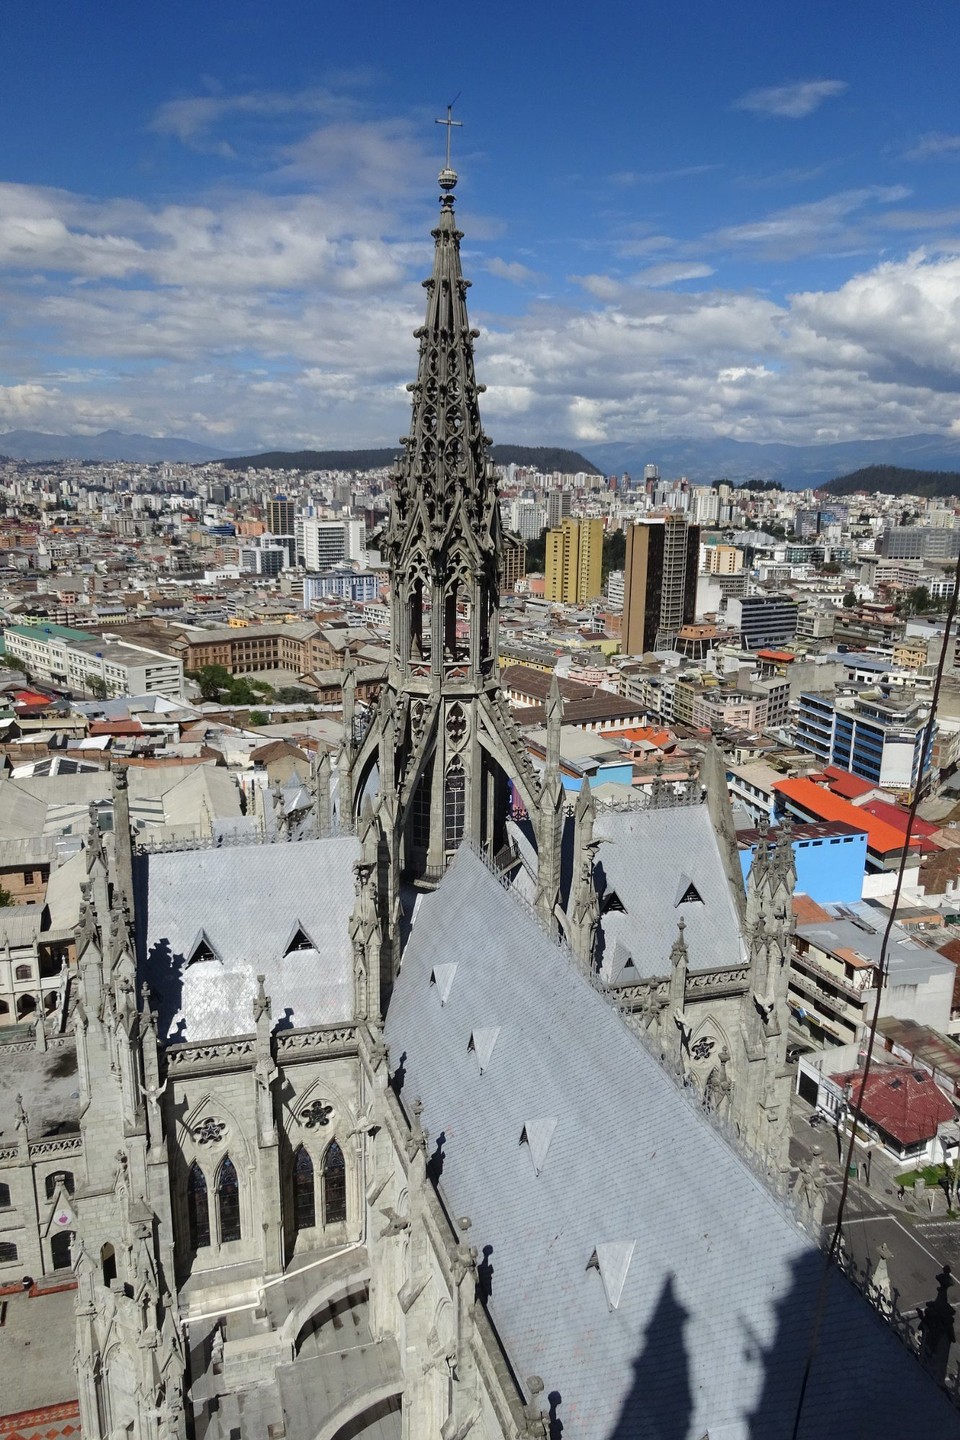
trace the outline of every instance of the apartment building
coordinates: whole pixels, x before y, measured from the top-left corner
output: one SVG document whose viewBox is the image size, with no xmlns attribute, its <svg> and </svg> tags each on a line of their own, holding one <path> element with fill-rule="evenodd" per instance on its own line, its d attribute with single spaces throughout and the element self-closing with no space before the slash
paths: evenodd
<svg viewBox="0 0 960 1440">
<path fill-rule="evenodd" d="M 22 661 L 33 677 L 76 692 L 114 697 L 125 695 L 160 694 L 178 699 L 183 693 L 183 664 L 180 658 L 126 642 L 109 632 L 98 635 L 57 625 L 45 624 L 41 626 L 12 626 L 3 631 L 6 653 Z"/>
</svg>

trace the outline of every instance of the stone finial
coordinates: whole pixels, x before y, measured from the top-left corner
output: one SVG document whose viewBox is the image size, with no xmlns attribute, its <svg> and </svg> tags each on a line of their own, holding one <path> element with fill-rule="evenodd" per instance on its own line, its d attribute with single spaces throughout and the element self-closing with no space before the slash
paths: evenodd
<svg viewBox="0 0 960 1440">
<path fill-rule="evenodd" d="M 265 990 L 265 978 L 264 974 L 257 974 L 257 981 L 258 988 L 253 1001 L 253 1014 L 255 1023 L 259 1024 L 264 1014 L 269 1021 L 271 1014 L 271 1001 Z"/>
</svg>

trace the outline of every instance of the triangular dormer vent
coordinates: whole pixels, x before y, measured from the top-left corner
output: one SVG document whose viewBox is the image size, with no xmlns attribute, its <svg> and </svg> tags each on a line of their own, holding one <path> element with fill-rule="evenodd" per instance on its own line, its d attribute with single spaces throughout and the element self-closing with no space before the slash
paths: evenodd
<svg viewBox="0 0 960 1440">
<path fill-rule="evenodd" d="M 596 1269 L 600 1274 L 609 1310 L 617 1310 L 635 1247 L 635 1240 L 605 1242 L 597 1245 L 587 1264 L 587 1269 Z"/>
<path fill-rule="evenodd" d="M 283 950 L 284 957 L 296 951 L 307 950 L 315 950 L 317 947 L 302 923 L 298 919 L 294 924 Z"/>
<path fill-rule="evenodd" d="M 436 986 L 442 1007 L 449 997 L 457 968 L 456 961 L 435 966 L 431 972 L 430 984 Z"/>
<path fill-rule="evenodd" d="M 528 1147 L 536 1176 L 541 1173 L 552 1138 L 558 1122 L 556 1117 L 538 1117 L 525 1123 L 521 1132 L 519 1143 Z"/>
<path fill-rule="evenodd" d="M 201 961 L 220 960 L 221 958 L 209 938 L 205 930 L 201 928 L 186 956 L 186 964 L 189 966 Z"/>
<path fill-rule="evenodd" d="M 500 1032 L 500 1026 L 478 1028 L 472 1031 L 468 1044 L 468 1052 L 472 1052 L 476 1055 L 480 1076 L 483 1074 L 489 1063 L 495 1045 Z"/>
<path fill-rule="evenodd" d="M 616 912 L 625 913 L 625 907 L 617 892 L 611 889 L 604 894 L 601 901 L 601 913 L 605 915 L 612 912 Z"/>
<path fill-rule="evenodd" d="M 682 874 L 678 884 L 675 901 L 675 907 L 685 903 L 696 902 L 703 903 L 702 898 L 696 886 L 689 876 Z"/>
</svg>

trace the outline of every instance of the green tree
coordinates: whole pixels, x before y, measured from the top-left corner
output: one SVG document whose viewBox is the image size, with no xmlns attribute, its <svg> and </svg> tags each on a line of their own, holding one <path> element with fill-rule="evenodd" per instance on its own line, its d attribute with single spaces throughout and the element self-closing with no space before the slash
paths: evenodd
<svg viewBox="0 0 960 1440">
<path fill-rule="evenodd" d="M 105 699 L 107 695 L 107 684 L 103 676 L 97 673 L 91 672 L 86 677 L 86 687 L 95 698 L 101 699 Z"/>
<path fill-rule="evenodd" d="M 621 529 L 605 535 L 603 540 L 602 563 L 602 577 L 605 582 L 609 574 L 614 571 L 623 570 L 625 566 L 626 548 L 626 533 Z"/>
<path fill-rule="evenodd" d="M 0 908 L 5 908 L 13 905 L 13 898 L 10 892 L 8 891 L 0 883 Z"/>
<path fill-rule="evenodd" d="M 284 704 L 308 704 L 314 702 L 314 696 L 312 692 L 301 687 L 290 686 L 280 688 L 276 693 L 275 697 L 278 702 Z"/>
<path fill-rule="evenodd" d="M 545 565 L 545 551 L 547 530 L 545 526 L 541 531 L 539 537 L 526 541 L 526 568 L 529 573 L 539 573 L 544 571 Z"/>
<path fill-rule="evenodd" d="M 851 609 L 855 607 L 857 602 L 854 592 L 849 591 L 844 594 L 842 602 L 844 609 Z"/>
<path fill-rule="evenodd" d="M 269 716 L 266 712 L 258 710 L 254 710 L 250 712 L 249 720 L 251 725 L 255 727 L 264 726 L 269 723 Z"/>
<path fill-rule="evenodd" d="M 195 671 L 188 671 L 187 676 L 198 684 L 202 699 L 209 701 L 215 701 L 219 699 L 221 691 L 229 690 L 234 679 L 223 665 L 207 665 Z"/>
</svg>

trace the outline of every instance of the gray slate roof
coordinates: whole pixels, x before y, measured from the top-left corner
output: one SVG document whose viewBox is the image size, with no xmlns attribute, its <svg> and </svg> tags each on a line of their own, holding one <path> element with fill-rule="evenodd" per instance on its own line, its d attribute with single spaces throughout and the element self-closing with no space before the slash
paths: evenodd
<svg viewBox="0 0 960 1440">
<path fill-rule="evenodd" d="M 353 1019 L 353 965 L 348 923 L 355 899 L 353 865 L 359 854 L 358 840 L 349 836 L 310 841 L 143 855 L 134 862 L 137 895 L 139 983 L 146 979 L 156 997 L 162 1036 L 191 1042 L 252 1032 L 256 974 L 265 974 L 265 987 L 272 1000 L 273 1019 L 294 1026 L 333 1024 Z M 290 949 L 297 922 L 313 944 L 307 949 Z M 203 936 L 216 958 L 189 961 Z"/>
<path fill-rule="evenodd" d="M 670 974 L 669 952 L 677 936 L 678 921 L 683 918 L 691 972 L 740 963 L 744 955 L 738 916 L 706 804 L 664 809 L 599 813 L 594 834 L 603 841 L 596 854 L 596 871 L 602 871 L 607 893 L 614 890 L 625 910 L 611 910 L 602 917 L 602 975 L 607 984 L 634 984 L 640 979 Z M 702 899 L 683 902 L 680 897 L 691 881 Z"/>
<path fill-rule="evenodd" d="M 444 1135 L 441 1187 L 449 1214 L 471 1216 L 469 1243 L 477 1246 L 490 1288 L 489 1310 L 518 1378 L 541 1375 L 566 1440 L 701 1440 L 779 1440 L 791 1430 L 823 1257 L 609 1005 L 470 851 L 461 850 L 434 895 L 422 898 L 385 1025 L 393 1066 L 404 1065 L 403 1101 L 420 1096 L 431 1148 Z M 898 1440 L 904 1434 L 954 1435 L 957 1418 L 914 1360 L 844 1279 L 834 1273 L 829 1284 L 817 1359 L 810 1379 L 802 1435 L 822 1440 Z"/>
</svg>

